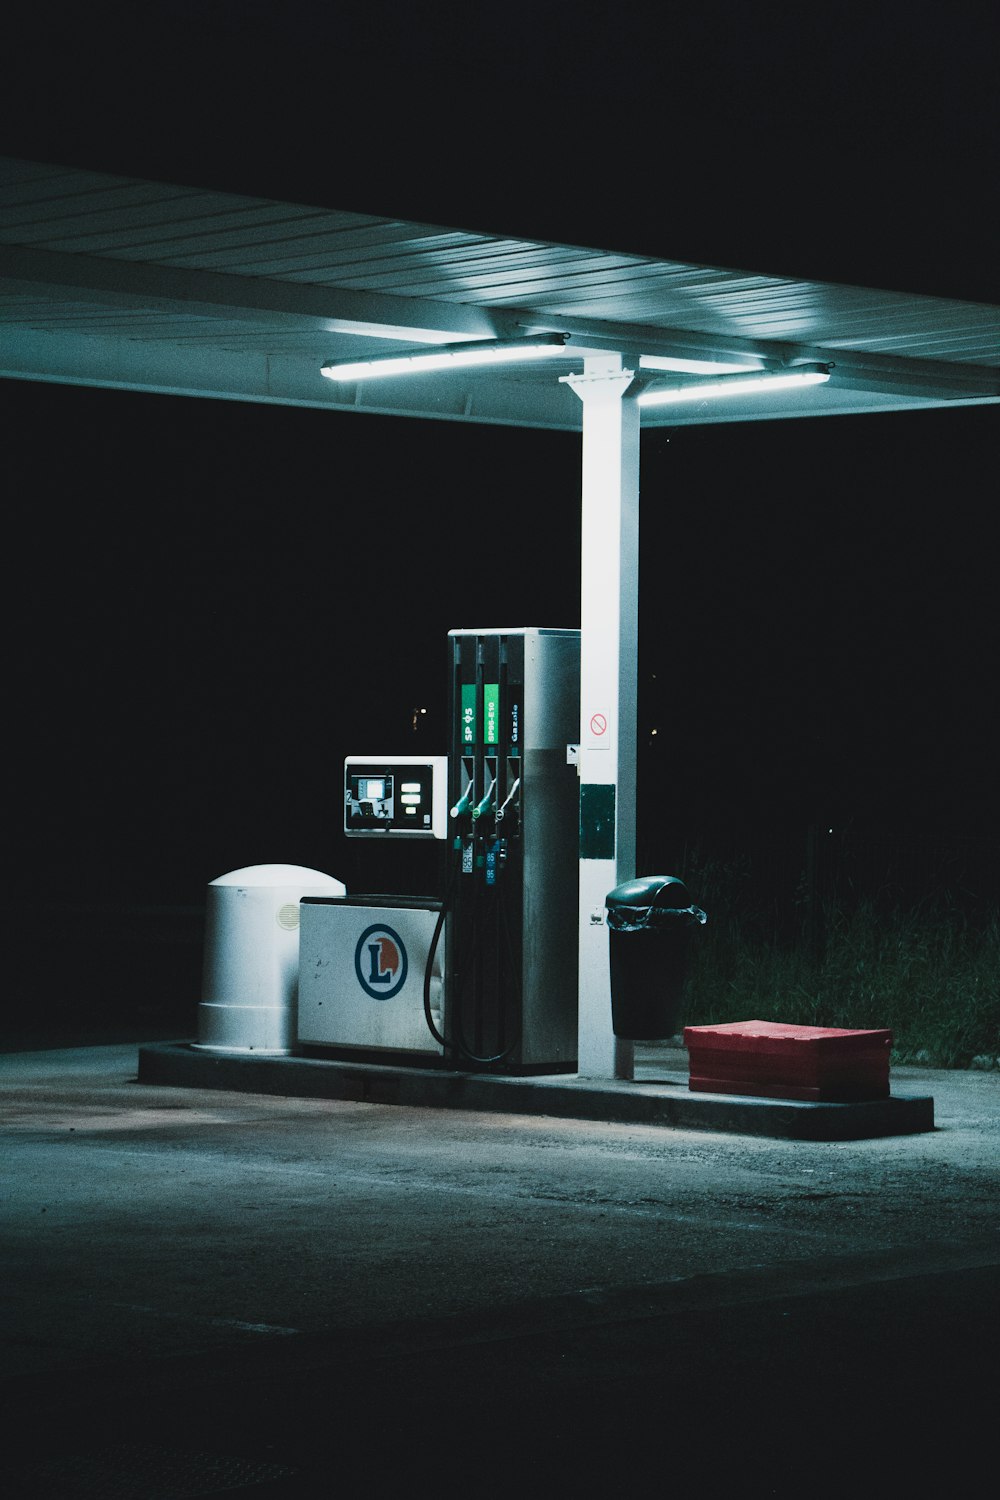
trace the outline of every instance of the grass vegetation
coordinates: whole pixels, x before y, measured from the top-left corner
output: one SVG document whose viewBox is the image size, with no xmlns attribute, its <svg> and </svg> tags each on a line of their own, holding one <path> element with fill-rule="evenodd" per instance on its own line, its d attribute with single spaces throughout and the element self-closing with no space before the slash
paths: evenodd
<svg viewBox="0 0 1000 1500">
<path fill-rule="evenodd" d="M 892 1029 L 894 1061 L 941 1067 L 1000 1067 L 1000 922 L 995 907 L 972 911 L 943 890 L 931 900 L 908 906 L 880 895 L 847 900 L 830 897 L 819 903 L 801 890 L 784 914 L 748 898 L 746 869 L 737 864 L 711 860 L 695 864 L 689 886 L 710 919 L 695 935 L 685 1010 L 685 1024 L 700 1025 L 755 1019 L 815 1026 Z"/>
</svg>

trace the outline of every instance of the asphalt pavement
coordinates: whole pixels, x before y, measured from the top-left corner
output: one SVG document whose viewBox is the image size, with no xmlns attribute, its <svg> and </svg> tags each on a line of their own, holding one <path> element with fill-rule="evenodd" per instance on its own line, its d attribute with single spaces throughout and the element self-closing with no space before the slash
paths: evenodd
<svg viewBox="0 0 1000 1500">
<path fill-rule="evenodd" d="M 276 1500 L 418 1486 L 446 1494 L 661 1489 L 705 1495 L 884 1494 L 887 1489 L 976 1494 L 993 1445 L 1000 1287 L 1000 1073 L 893 1069 L 893 1090 L 934 1097 L 933 1129 L 858 1140 L 808 1141 L 632 1121 L 318 1098 L 139 1082 L 139 1040 L 1 1054 L 4 1200 L 0 1287 L 4 1307 L 1 1477 L 8 1495 L 173 1500 L 220 1493 Z M 640 1048 L 639 1067 L 668 1075 L 684 1057 Z"/>
</svg>

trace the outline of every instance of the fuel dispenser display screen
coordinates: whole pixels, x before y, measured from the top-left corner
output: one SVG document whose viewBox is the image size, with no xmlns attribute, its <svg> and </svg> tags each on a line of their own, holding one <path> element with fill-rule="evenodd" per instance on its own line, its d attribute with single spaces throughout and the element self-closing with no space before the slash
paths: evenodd
<svg viewBox="0 0 1000 1500">
<path fill-rule="evenodd" d="M 443 839 L 446 835 L 447 757 L 371 757 L 351 756 L 345 760 L 344 832 L 348 835 L 395 835 Z"/>
</svg>

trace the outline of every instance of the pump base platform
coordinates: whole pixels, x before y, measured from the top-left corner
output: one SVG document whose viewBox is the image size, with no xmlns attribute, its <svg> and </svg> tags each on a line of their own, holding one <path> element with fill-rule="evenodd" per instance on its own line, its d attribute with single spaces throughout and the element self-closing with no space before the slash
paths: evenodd
<svg viewBox="0 0 1000 1500">
<path fill-rule="evenodd" d="M 223 1055 L 195 1049 L 191 1042 L 145 1044 L 138 1049 L 140 1083 L 391 1105 L 570 1118 L 812 1141 L 841 1141 L 930 1132 L 935 1128 L 933 1098 L 906 1095 L 854 1102 L 816 1102 L 735 1095 L 701 1094 L 690 1089 L 687 1054 L 682 1050 L 636 1045 L 635 1078 L 627 1081 L 595 1080 L 568 1073 L 526 1077 L 465 1073 L 418 1067 L 332 1061 L 294 1056 Z"/>
</svg>

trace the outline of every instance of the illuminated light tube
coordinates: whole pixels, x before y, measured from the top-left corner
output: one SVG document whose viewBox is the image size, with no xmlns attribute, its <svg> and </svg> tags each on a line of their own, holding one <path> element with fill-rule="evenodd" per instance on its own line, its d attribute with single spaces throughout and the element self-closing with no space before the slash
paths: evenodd
<svg viewBox="0 0 1000 1500">
<path fill-rule="evenodd" d="M 639 406 L 657 406 L 793 388 L 825 383 L 830 377 L 830 365 L 802 365 L 792 370 L 723 376 L 713 381 L 646 392 L 636 397 Z"/>
<path fill-rule="evenodd" d="M 760 367 L 745 363 L 738 363 L 704 359 L 690 359 L 681 357 L 653 355 L 641 355 L 639 362 L 640 368 L 690 374 L 719 375 L 739 373 L 748 374 L 756 373 Z"/>
<path fill-rule="evenodd" d="M 321 366 L 321 373 L 328 379 L 351 382 L 366 379 L 533 360 L 563 353 L 567 335 L 554 334 L 540 338 L 506 341 L 499 340 L 448 346 L 424 352 L 348 362 L 332 362 Z"/>
</svg>

